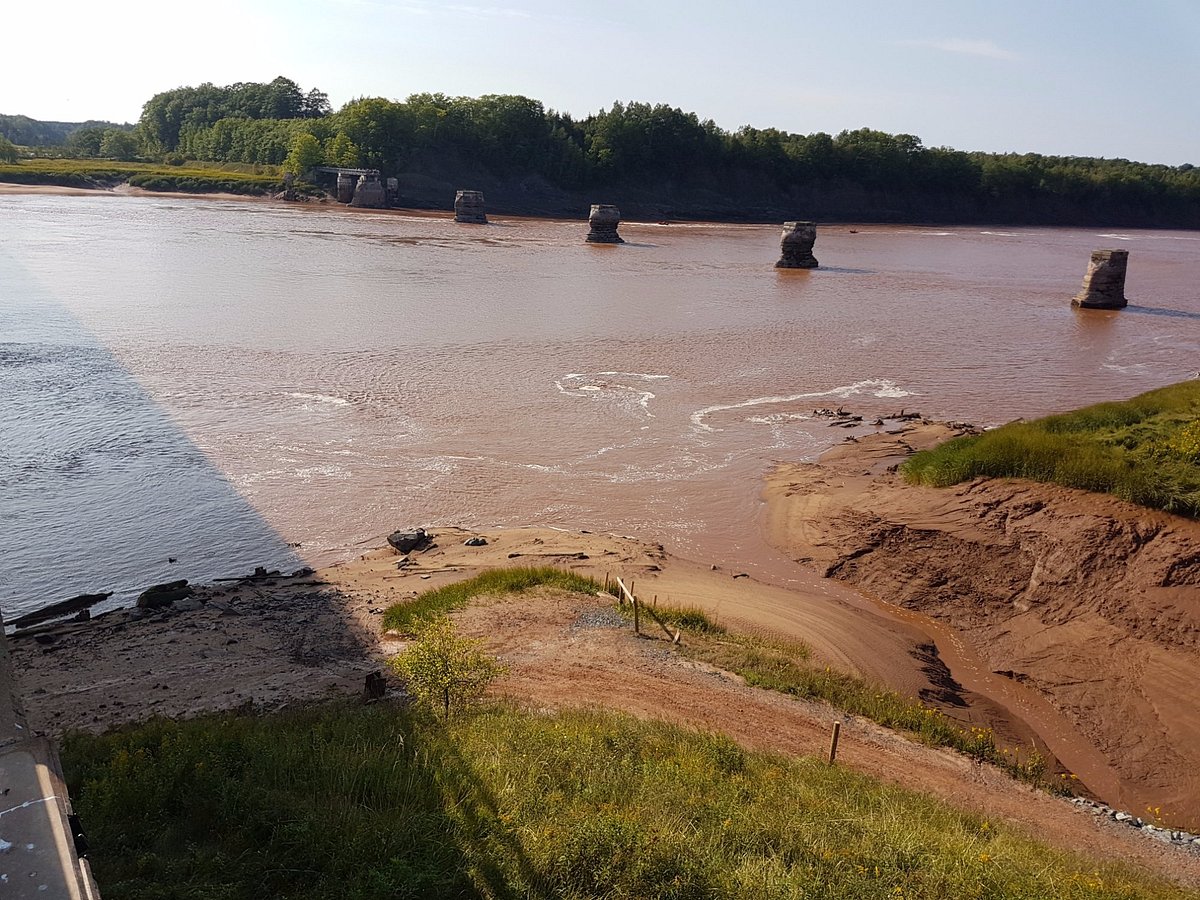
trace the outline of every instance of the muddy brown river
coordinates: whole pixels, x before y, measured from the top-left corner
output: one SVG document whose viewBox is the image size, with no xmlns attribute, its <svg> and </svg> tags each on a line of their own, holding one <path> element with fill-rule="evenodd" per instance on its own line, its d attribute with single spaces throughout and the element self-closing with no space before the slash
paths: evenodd
<svg viewBox="0 0 1200 900">
<path fill-rule="evenodd" d="M 777 271 L 778 226 L 622 224 L 625 246 L 585 245 L 586 223 L 502 218 L 486 226 L 457 225 L 447 216 L 164 198 L 0 194 L 0 511 L 6 548 L 0 556 L 0 602 L 7 617 L 82 591 L 113 590 L 122 599 L 154 579 L 235 575 L 255 565 L 323 564 L 354 554 L 390 529 L 417 524 L 483 527 L 536 523 L 638 535 L 694 560 L 722 562 L 778 584 L 806 577 L 766 545 L 759 529 L 761 477 L 774 461 L 812 458 L 848 434 L 813 416 L 813 408 L 842 406 L 870 417 L 907 408 L 934 417 L 990 424 L 1133 394 L 1192 376 L 1200 366 L 1200 233 L 1058 229 L 823 226 L 818 233 L 816 271 Z M 1071 309 L 1091 250 L 1108 247 L 1129 249 L 1128 309 L 1117 313 Z"/>
</svg>

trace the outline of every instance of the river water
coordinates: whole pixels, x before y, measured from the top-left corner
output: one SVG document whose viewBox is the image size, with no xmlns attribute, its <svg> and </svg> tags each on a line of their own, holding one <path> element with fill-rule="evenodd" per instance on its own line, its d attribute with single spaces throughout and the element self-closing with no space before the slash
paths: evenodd
<svg viewBox="0 0 1200 900">
<path fill-rule="evenodd" d="M 237 575 L 256 565 L 322 564 L 352 555 L 387 531 L 412 525 L 550 525 L 637 534 L 693 559 L 721 561 L 777 581 L 790 577 L 759 534 L 761 474 L 775 461 L 812 458 L 847 434 L 811 413 L 840 405 L 871 417 L 908 407 L 930 416 L 990 424 L 1125 396 L 1192 376 L 1200 366 L 1200 232 L 833 226 L 819 230 L 816 272 L 776 271 L 777 226 L 623 224 L 623 247 L 585 245 L 583 222 L 507 219 L 485 226 L 455 225 L 448 216 L 131 196 L 0 195 L 0 603 L 7 617 L 83 591 L 112 590 L 122 599 L 154 580 Z M 1115 313 L 1071 309 L 1091 249 L 1129 249 L 1128 310 Z"/>
</svg>

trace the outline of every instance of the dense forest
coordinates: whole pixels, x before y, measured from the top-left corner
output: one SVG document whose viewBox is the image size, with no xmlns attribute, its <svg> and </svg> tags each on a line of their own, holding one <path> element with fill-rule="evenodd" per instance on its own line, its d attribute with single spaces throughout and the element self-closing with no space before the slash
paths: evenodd
<svg viewBox="0 0 1200 900">
<path fill-rule="evenodd" d="M 402 101 L 361 97 L 333 112 L 325 94 L 281 77 L 271 82 L 183 87 L 153 95 L 133 132 L 137 147 L 117 147 L 149 159 L 214 161 L 283 166 L 299 174 L 319 163 L 378 168 L 401 179 L 403 195 L 418 204 L 445 204 L 445 192 L 459 186 L 484 189 L 494 209 L 551 213 L 592 199 L 613 202 L 634 215 L 760 219 L 796 218 L 1200 227 L 1200 171 L 1192 166 L 1153 165 L 1118 159 L 970 152 L 924 146 L 919 137 L 867 129 L 805 135 L 746 126 L 732 133 L 694 114 L 662 104 L 619 103 L 579 120 L 521 96 L 452 97 L 440 94 L 415 94 Z M 107 130 L 77 130 L 71 149 L 80 156 L 110 156 L 101 145 Z"/>
<path fill-rule="evenodd" d="M 33 119 L 23 115 L 0 115 L 0 135 L 6 138 L 14 144 L 30 147 L 49 147 L 66 145 L 74 133 L 86 129 L 95 129 L 101 132 L 108 130 L 133 131 L 134 126 L 130 124 L 119 124 L 105 121 L 69 122 L 43 121 Z"/>
</svg>

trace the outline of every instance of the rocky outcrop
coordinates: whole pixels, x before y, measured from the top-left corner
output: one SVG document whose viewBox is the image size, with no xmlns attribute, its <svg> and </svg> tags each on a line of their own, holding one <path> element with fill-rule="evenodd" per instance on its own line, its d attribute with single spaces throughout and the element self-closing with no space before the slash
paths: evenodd
<svg viewBox="0 0 1200 900">
<path fill-rule="evenodd" d="M 195 592 L 186 579 L 155 585 L 148 588 L 140 594 L 137 600 L 137 607 L 143 609 L 156 609 L 173 603 L 190 596 Z"/>
<path fill-rule="evenodd" d="M 603 204 L 593 204 L 590 209 L 589 220 L 590 229 L 585 241 L 593 243 L 619 244 L 624 242 L 617 232 L 617 228 L 620 222 L 620 212 L 616 206 Z"/>
<path fill-rule="evenodd" d="M 387 537 L 389 545 L 402 554 L 425 547 L 431 541 L 431 537 L 423 528 L 408 531 L 395 531 Z"/>
<path fill-rule="evenodd" d="M 775 264 L 775 268 L 816 269 L 819 264 L 812 252 L 816 237 L 816 223 L 805 221 L 790 221 L 784 223 L 781 239 L 781 259 Z"/>
<path fill-rule="evenodd" d="M 1080 293 L 1071 300 L 1073 306 L 1092 309 L 1121 309 L 1128 305 L 1124 292 L 1128 260 L 1128 250 L 1116 250 L 1097 250 L 1092 253 Z"/>
<path fill-rule="evenodd" d="M 484 197 L 482 191 L 466 190 L 459 190 L 456 194 L 454 208 L 456 222 L 472 224 L 487 224 Z"/>
</svg>

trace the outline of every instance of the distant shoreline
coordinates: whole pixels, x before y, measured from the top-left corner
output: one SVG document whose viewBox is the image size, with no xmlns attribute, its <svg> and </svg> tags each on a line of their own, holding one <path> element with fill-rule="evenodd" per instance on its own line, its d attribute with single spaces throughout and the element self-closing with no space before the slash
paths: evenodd
<svg viewBox="0 0 1200 900">
<path fill-rule="evenodd" d="M 348 214 L 392 214 L 430 217 L 453 216 L 452 201 L 443 206 L 401 206 L 379 209 L 357 208 L 328 199 L 290 201 L 278 199 L 268 194 L 238 194 L 226 192 L 197 192 L 148 190 L 123 183 L 111 188 L 61 185 L 12 183 L 0 180 L 0 197 L 28 195 L 57 196 L 103 196 L 218 201 L 268 204 L 288 208 L 344 211 Z M 880 221 L 858 219 L 818 221 L 818 227 L 915 228 L 1023 228 L 1060 229 L 1119 228 L 1125 231 L 1166 231 L 1195 232 L 1199 229 L 1161 226 L 1121 226 L 1101 224 L 1055 224 L 994 222 Z M 647 217 L 632 216 L 623 219 L 623 225 L 665 225 L 708 224 L 717 225 L 778 227 L 785 219 L 747 218 L 677 218 L 657 220 Z M 587 209 L 582 207 L 577 214 L 542 212 L 510 212 L 498 208 L 488 210 L 489 215 L 503 218 L 587 222 Z"/>
</svg>

